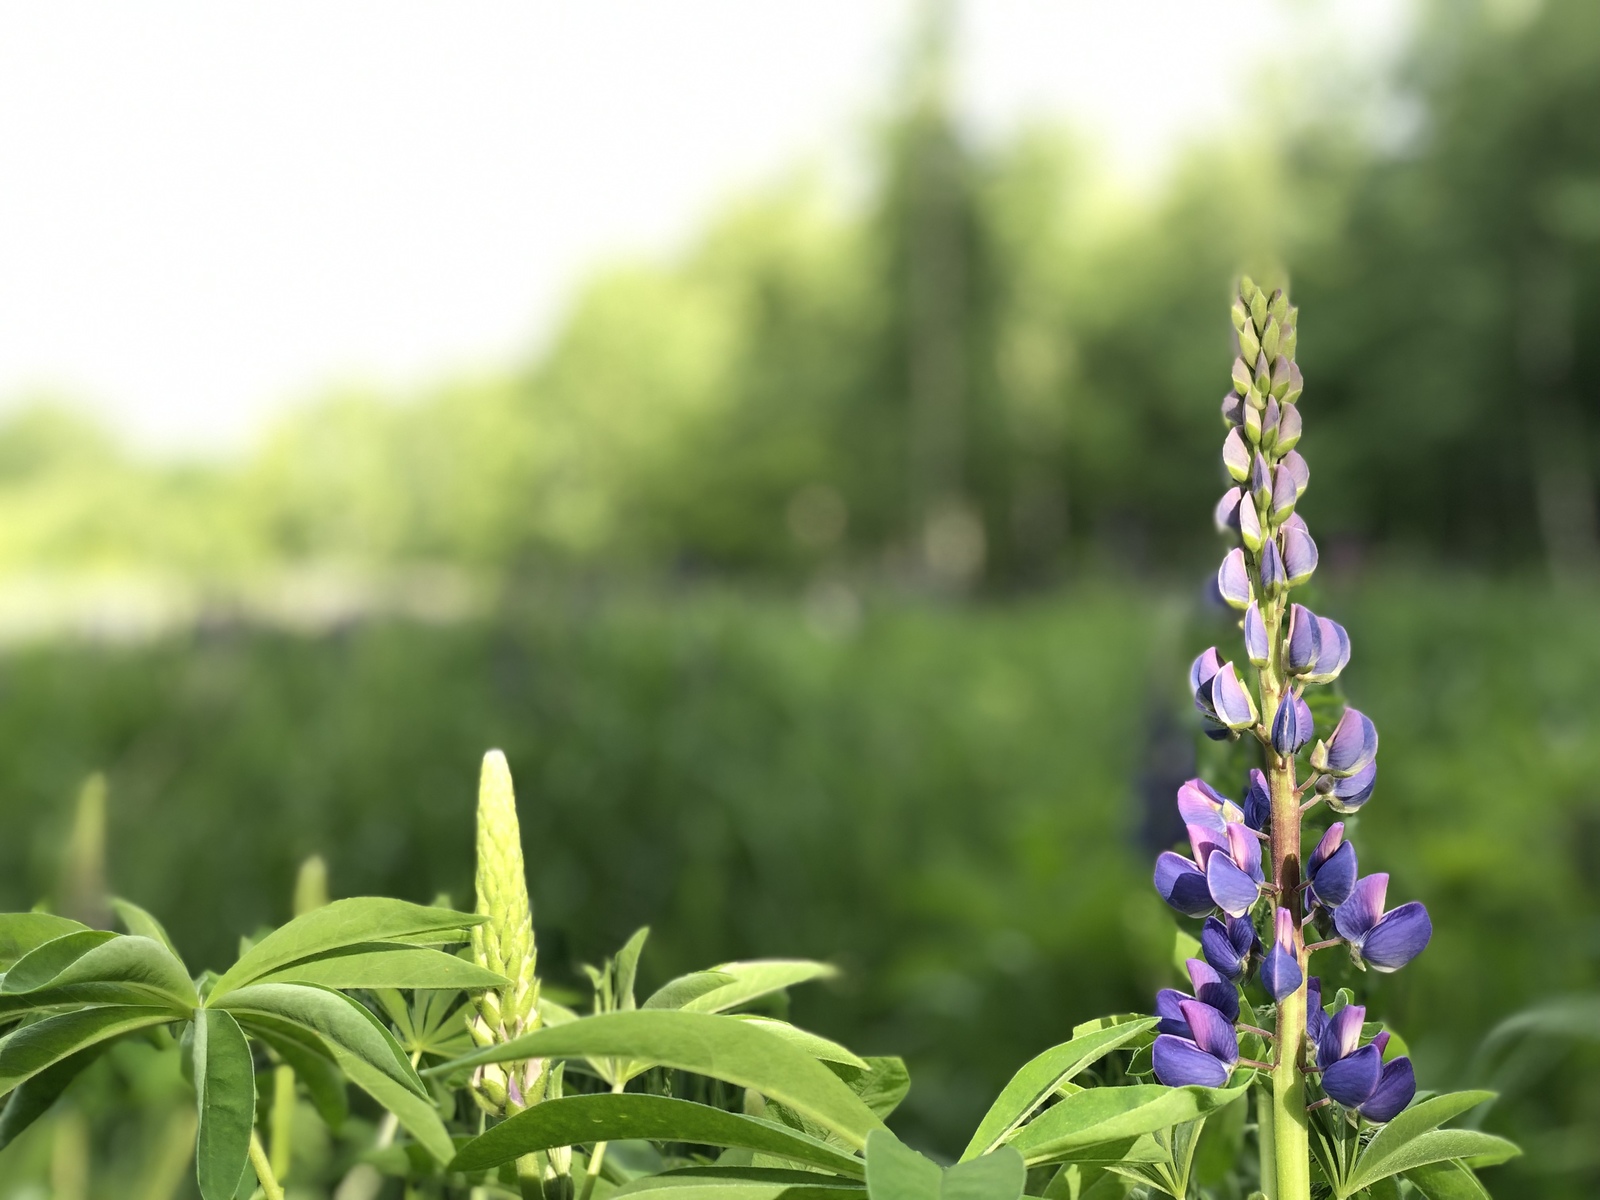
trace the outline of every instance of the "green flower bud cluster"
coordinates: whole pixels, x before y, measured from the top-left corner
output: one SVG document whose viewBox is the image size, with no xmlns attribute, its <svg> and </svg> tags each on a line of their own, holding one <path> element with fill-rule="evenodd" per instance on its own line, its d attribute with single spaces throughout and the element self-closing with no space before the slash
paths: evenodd
<svg viewBox="0 0 1600 1200">
<path fill-rule="evenodd" d="M 476 912 L 489 919 L 472 931 L 472 948 L 476 964 L 511 979 L 509 987 L 484 991 L 476 998 L 477 1014 L 468 1024 L 475 1044 L 484 1047 L 507 1042 L 539 1026 L 539 982 L 536 972 L 537 956 L 512 779 L 503 753 L 491 750 L 483 760 L 477 812 Z M 547 1079 L 546 1062 L 536 1060 L 480 1066 L 473 1075 L 472 1090 L 476 1102 L 493 1117 L 518 1112 L 543 1098 Z"/>
</svg>

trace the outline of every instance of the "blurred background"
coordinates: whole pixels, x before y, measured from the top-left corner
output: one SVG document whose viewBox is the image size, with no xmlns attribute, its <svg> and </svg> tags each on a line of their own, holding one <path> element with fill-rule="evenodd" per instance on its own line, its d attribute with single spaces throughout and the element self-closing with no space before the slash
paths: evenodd
<svg viewBox="0 0 1600 1200">
<path fill-rule="evenodd" d="M 0 904 L 71 903 L 102 856 L 109 886 L 162 915 L 193 966 L 225 966 L 240 935 L 288 917 L 297 864 L 322 854 L 334 893 L 471 900 L 471 818 L 480 752 L 502 745 L 517 777 L 545 973 L 566 985 L 648 922 L 647 982 L 739 955 L 825 956 L 846 978 L 795 1001 L 796 1018 L 867 1053 L 904 1053 L 914 1080 L 902 1130 L 920 1146 L 953 1153 L 1010 1071 L 1091 1014 L 1145 1008 L 1171 974 L 1172 921 L 1147 882 L 1152 853 L 1174 840 L 1173 788 L 1198 768 L 1185 665 L 1230 628 L 1206 597 L 1230 347 L 1227 289 L 1240 270 L 1291 286 L 1301 308 L 1309 520 L 1324 550 L 1311 602 L 1348 624 L 1356 652 L 1342 685 L 1383 731 L 1382 783 L 1360 821 L 1361 863 L 1434 911 L 1435 942 L 1405 973 L 1368 980 L 1375 1006 L 1410 1039 L 1425 1087 L 1501 1086 L 1487 1123 L 1530 1149 L 1487 1180 L 1498 1196 L 1593 1197 L 1600 1182 L 1600 241 L 1600 7 L 1587 0 L 1126 0 L 1116 5 L 1015 0 L 546 5 L 0 6 L 0 777 Z M 111 1117 L 139 1087 L 118 1083 L 0 1159 L 0 1197 L 117 1195 L 103 1164 L 144 1162 L 150 1200 L 186 1194 L 163 1146 Z M 1198 763 L 1236 796 L 1248 762 L 1219 756 Z M 106 777 L 105 829 L 76 798 L 93 771 Z"/>
</svg>

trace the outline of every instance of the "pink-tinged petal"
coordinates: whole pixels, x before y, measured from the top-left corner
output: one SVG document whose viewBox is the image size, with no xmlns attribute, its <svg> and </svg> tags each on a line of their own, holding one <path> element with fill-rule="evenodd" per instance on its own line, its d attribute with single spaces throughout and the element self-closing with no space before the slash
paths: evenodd
<svg viewBox="0 0 1600 1200">
<path fill-rule="evenodd" d="M 1353 844 L 1345 842 L 1336 849 L 1325 862 L 1308 871 L 1313 898 L 1327 909 L 1336 909 L 1348 899 L 1356 881 L 1358 868 L 1356 854 Z"/>
<path fill-rule="evenodd" d="M 1349 1005 L 1331 1017 L 1318 1047 L 1318 1058 L 1325 1066 L 1354 1053 L 1360 1045 L 1361 1032 L 1366 1016 L 1366 1007 L 1359 1005 Z"/>
<path fill-rule="evenodd" d="M 1398 970 L 1420 954 L 1431 940 L 1432 929 L 1431 920 L 1423 904 L 1414 900 L 1386 913 L 1366 935 L 1360 951 L 1365 962 L 1375 970 L 1386 973 Z"/>
<path fill-rule="evenodd" d="M 1268 665 L 1271 655 L 1270 644 L 1258 604 L 1252 601 L 1246 611 L 1243 623 L 1244 642 L 1248 660 L 1254 665 L 1260 667 Z"/>
<path fill-rule="evenodd" d="M 1378 733 L 1373 722 L 1358 710 L 1347 708 L 1327 742 L 1327 771 L 1337 777 L 1347 777 L 1353 775 L 1372 762 L 1378 750 Z"/>
<path fill-rule="evenodd" d="M 1314 874 L 1323 863 L 1343 844 L 1345 827 L 1343 822 L 1334 822 L 1322 835 L 1307 861 L 1307 874 Z"/>
<path fill-rule="evenodd" d="M 1231 729 L 1238 730 L 1249 728 L 1256 722 L 1256 711 L 1249 693 L 1239 679 L 1233 664 L 1225 663 L 1211 682 L 1211 703 L 1218 720 Z"/>
<path fill-rule="evenodd" d="M 1290 450 L 1284 457 L 1278 468 L 1285 472 L 1294 482 L 1296 499 L 1303 494 L 1309 484 L 1309 468 L 1305 459 L 1296 451 Z"/>
<path fill-rule="evenodd" d="M 1241 483 L 1249 477 L 1251 470 L 1251 452 L 1240 429 L 1236 427 L 1229 431 L 1225 440 L 1222 457 L 1224 465 L 1230 477 Z"/>
<path fill-rule="evenodd" d="M 1351 813 L 1357 811 L 1370 797 L 1375 787 L 1377 772 L 1376 759 L 1350 777 L 1337 780 L 1331 793 L 1325 798 L 1331 809 L 1340 813 Z"/>
<path fill-rule="evenodd" d="M 1198 917 L 1209 914 L 1214 908 L 1207 878 L 1192 861 L 1168 850 L 1158 856 L 1154 874 L 1155 889 L 1171 907 L 1187 916 Z"/>
<path fill-rule="evenodd" d="M 1180 1008 L 1189 1026 L 1196 1045 L 1202 1050 L 1224 1063 L 1231 1064 L 1238 1058 L 1237 1034 L 1233 1024 L 1218 1010 L 1198 1000 L 1180 1002 Z"/>
<path fill-rule="evenodd" d="M 1237 1021 L 1239 1014 L 1239 998 L 1233 984 L 1207 962 L 1200 959 L 1188 959 L 1186 964 L 1196 999 L 1218 1010 L 1230 1022 Z"/>
<path fill-rule="evenodd" d="M 1381 1030 L 1372 1040 L 1372 1044 L 1378 1048 L 1380 1055 L 1385 1054 L 1389 1043 L 1391 1039 L 1391 1034 L 1386 1030 Z"/>
<path fill-rule="evenodd" d="M 1280 407 L 1277 401 L 1273 399 L 1269 399 L 1262 413 L 1261 444 L 1270 449 L 1276 445 L 1279 424 L 1281 417 Z"/>
<path fill-rule="evenodd" d="M 1215 904 L 1230 916 L 1242 916 L 1251 909 L 1259 895 L 1259 884 L 1253 877 L 1241 869 L 1225 854 L 1213 852 L 1207 865 L 1205 877 L 1210 895 Z"/>
<path fill-rule="evenodd" d="M 1278 907 L 1275 912 L 1274 944 L 1263 960 L 1260 972 L 1261 982 L 1275 1002 L 1279 1002 L 1299 989 L 1304 977 L 1295 950 L 1296 929 L 1293 916 L 1286 908 Z"/>
<path fill-rule="evenodd" d="M 1230 847 L 1225 830 L 1218 830 L 1205 822 L 1186 825 L 1195 864 L 1204 872 L 1213 853 L 1220 852 L 1226 854 L 1230 852 Z"/>
<path fill-rule="evenodd" d="M 1292 673 L 1303 674 L 1312 671 L 1316 666 L 1321 649 L 1321 635 L 1319 619 L 1303 605 L 1295 604 L 1290 607 L 1287 652 L 1287 666 Z"/>
<path fill-rule="evenodd" d="M 1213 825 L 1220 835 L 1225 829 L 1226 822 L 1222 816 L 1224 804 L 1230 803 L 1201 778 L 1192 778 L 1181 785 L 1177 793 L 1177 807 L 1184 822 L 1189 825 Z"/>
<path fill-rule="evenodd" d="M 1376 1089 L 1382 1074 L 1381 1057 L 1373 1047 L 1367 1046 L 1323 1069 L 1321 1080 L 1324 1092 L 1346 1108 L 1357 1108 L 1371 1097 Z"/>
<path fill-rule="evenodd" d="M 1354 886 L 1348 899 L 1334 910 L 1334 921 L 1337 932 L 1346 940 L 1359 945 L 1382 917 L 1389 876 L 1384 872 L 1360 878 Z"/>
<path fill-rule="evenodd" d="M 1231 606 L 1240 609 L 1246 608 L 1251 600 L 1250 580 L 1243 549 L 1237 547 L 1229 551 L 1218 571 L 1217 580 L 1218 591 L 1225 602 Z"/>
<path fill-rule="evenodd" d="M 1303 527 L 1293 527 L 1289 522 L 1285 522 L 1282 529 L 1283 549 L 1283 565 L 1290 586 L 1298 586 L 1309 580 L 1317 567 L 1319 556 L 1315 542 Z"/>
<path fill-rule="evenodd" d="M 1296 529 L 1301 532 L 1308 533 L 1308 528 L 1304 519 L 1297 514 L 1288 518 L 1283 524 L 1283 529 Z"/>
<path fill-rule="evenodd" d="M 1264 882 L 1262 863 L 1262 843 L 1242 822 L 1229 822 L 1225 829 L 1229 855 L 1237 866 L 1258 882 Z"/>
<path fill-rule="evenodd" d="M 1230 1076 L 1230 1068 L 1221 1061 L 1202 1050 L 1192 1041 L 1171 1035 L 1161 1035 L 1156 1038 L 1152 1051 L 1154 1072 L 1160 1082 L 1170 1087 L 1195 1085 L 1216 1088 L 1225 1086 Z"/>
<path fill-rule="evenodd" d="M 1411 1060 L 1401 1055 L 1383 1067 L 1378 1084 L 1359 1110 L 1363 1117 L 1376 1123 L 1384 1123 L 1393 1119 L 1408 1107 L 1416 1093 L 1416 1082 Z"/>
</svg>

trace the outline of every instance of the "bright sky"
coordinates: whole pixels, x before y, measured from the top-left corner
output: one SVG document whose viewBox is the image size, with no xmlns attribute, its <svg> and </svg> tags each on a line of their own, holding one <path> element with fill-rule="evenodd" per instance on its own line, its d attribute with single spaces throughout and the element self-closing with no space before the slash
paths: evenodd
<svg viewBox="0 0 1600 1200">
<path fill-rule="evenodd" d="M 522 357 L 553 326 L 574 283 L 595 264 L 625 254 L 670 252 L 730 196 L 800 162 L 847 163 L 886 90 L 913 12 L 911 0 L 453 0 L 262 0 L 250 3 L 0 0 L 0 405 L 48 391 L 102 415 L 148 449 L 185 452 L 237 449 L 277 411 L 339 381 L 397 389 Z M 1404 0 L 967 0 L 962 14 L 961 99 L 970 122 L 997 133 L 1027 117 L 1060 116 L 1100 137 L 1129 176 L 1151 178 L 1181 140 L 1235 111 L 1247 66 L 1340 44 L 1366 58 L 1395 44 L 1403 28 Z"/>
</svg>

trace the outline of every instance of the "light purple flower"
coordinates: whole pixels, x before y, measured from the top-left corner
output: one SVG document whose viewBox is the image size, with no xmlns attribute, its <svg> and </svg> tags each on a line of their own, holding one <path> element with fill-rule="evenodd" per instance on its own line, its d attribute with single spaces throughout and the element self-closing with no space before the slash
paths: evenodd
<svg viewBox="0 0 1600 1200">
<path fill-rule="evenodd" d="M 1253 907 L 1265 882 L 1261 860 L 1261 846 L 1254 833 L 1241 823 L 1230 823 L 1226 830 L 1228 849 L 1214 848 L 1204 855 L 1203 867 L 1209 892 L 1217 907 L 1230 916 L 1242 916 Z"/>
<path fill-rule="evenodd" d="M 1224 423 L 1227 427 L 1237 427 L 1243 423 L 1243 415 L 1244 401 L 1238 393 L 1230 392 L 1222 399 L 1221 410 Z"/>
<path fill-rule="evenodd" d="M 1320 620 L 1302 604 L 1292 604 L 1288 613 L 1287 667 L 1292 674 L 1305 674 L 1315 669 L 1321 649 Z"/>
<path fill-rule="evenodd" d="M 1214 509 L 1214 520 L 1219 533 L 1237 535 L 1245 547 L 1253 553 L 1259 549 L 1263 539 L 1263 534 L 1255 504 L 1241 488 L 1235 488 L 1224 494 Z"/>
<path fill-rule="evenodd" d="M 1288 908 L 1278 907 L 1275 914 L 1274 944 L 1263 960 L 1260 971 L 1261 982 L 1275 1002 L 1279 1002 L 1299 989 L 1304 977 L 1294 949 L 1295 925 L 1293 917 Z"/>
<path fill-rule="evenodd" d="M 1298 409 L 1294 404 L 1285 402 L 1280 407 L 1280 415 L 1275 448 L 1280 451 L 1291 450 L 1298 442 L 1302 434 L 1302 421 Z"/>
<path fill-rule="evenodd" d="M 1317 617 L 1316 621 L 1319 632 L 1317 654 L 1314 668 L 1305 674 L 1306 681 L 1313 683 L 1328 683 L 1337 678 L 1351 658 L 1351 645 L 1349 637 L 1342 625 L 1329 619 Z"/>
<path fill-rule="evenodd" d="M 1275 598 L 1283 594 L 1290 586 L 1284 559 L 1275 540 L 1269 539 L 1263 543 L 1260 562 L 1260 575 L 1262 588 L 1268 597 Z"/>
<path fill-rule="evenodd" d="M 1251 590 L 1248 570 L 1242 549 L 1237 547 L 1229 551 L 1218 571 L 1217 584 L 1219 592 L 1224 601 L 1234 608 L 1245 609 L 1251 601 Z"/>
<path fill-rule="evenodd" d="M 1316 545 L 1302 523 L 1297 526 L 1286 520 L 1282 528 L 1283 562 L 1290 586 L 1298 586 L 1308 580 L 1314 572 L 1318 563 L 1318 553 Z"/>
<path fill-rule="evenodd" d="M 1289 471 L 1286 464 L 1281 464 L 1274 469 L 1271 499 L 1270 520 L 1272 524 L 1280 524 L 1293 512 L 1299 496 L 1295 478 Z"/>
<path fill-rule="evenodd" d="M 1388 973 L 1399 969 L 1419 955 L 1431 940 L 1431 921 L 1423 903 L 1412 901 L 1387 912 L 1383 910 L 1389 876 L 1383 872 L 1358 879 L 1348 898 L 1332 913 L 1336 930 L 1350 945 L 1355 956 L 1377 971 Z"/>
<path fill-rule="evenodd" d="M 1277 470 L 1286 474 L 1293 480 L 1296 500 L 1304 493 L 1309 483 L 1309 467 L 1304 457 L 1294 450 L 1290 450 L 1284 456 Z"/>
<path fill-rule="evenodd" d="M 1264 508 L 1269 505 L 1272 495 L 1272 474 L 1263 455 L 1258 452 L 1254 455 L 1251 465 L 1249 479 L 1250 490 L 1258 505 Z"/>
<path fill-rule="evenodd" d="M 1255 724 L 1257 715 L 1254 703 L 1249 691 L 1239 679 L 1233 664 L 1229 662 L 1224 664 L 1207 684 L 1209 704 L 1216 720 L 1231 730 L 1243 730 Z"/>
<path fill-rule="evenodd" d="M 1378 733 L 1371 720 L 1355 708 L 1347 708 L 1326 743 L 1318 744 L 1322 754 L 1313 756 L 1313 766 L 1338 778 L 1353 776 L 1373 761 L 1378 749 Z"/>
<path fill-rule="evenodd" d="M 1267 634 L 1258 604 L 1253 600 L 1246 611 L 1243 623 L 1244 641 L 1248 660 L 1255 666 L 1267 666 L 1270 660 L 1271 650 Z"/>
<path fill-rule="evenodd" d="M 1331 792 L 1324 798 L 1333 811 L 1343 814 L 1353 813 L 1360 809 L 1370 797 L 1375 787 L 1377 771 L 1377 764 L 1375 759 L 1353 775 L 1336 781 Z"/>
<path fill-rule="evenodd" d="M 1223 450 L 1223 462 L 1229 474 L 1235 481 L 1242 482 L 1249 477 L 1251 470 L 1251 452 L 1240 429 L 1236 427 L 1230 430 L 1225 440 Z"/>
</svg>

